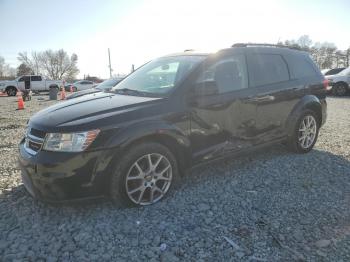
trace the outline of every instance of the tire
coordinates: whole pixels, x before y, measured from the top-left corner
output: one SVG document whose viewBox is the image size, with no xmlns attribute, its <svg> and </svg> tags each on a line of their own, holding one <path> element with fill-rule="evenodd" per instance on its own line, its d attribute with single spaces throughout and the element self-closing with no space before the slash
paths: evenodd
<svg viewBox="0 0 350 262">
<path fill-rule="evenodd" d="M 118 162 L 112 174 L 110 186 L 110 195 L 112 200 L 116 205 L 121 207 L 136 206 L 141 206 L 153 204 L 164 198 L 164 197 L 168 191 L 179 183 L 179 178 L 177 161 L 169 149 L 162 145 L 157 143 L 143 143 L 132 147 L 131 147 Z M 153 168 L 155 165 L 155 171 L 150 170 L 149 159 L 150 155 Z"/>
<path fill-rule="evenodd" d="M 333 94 L 337 96 L 344 96 L 347 92 L 347 88 L 346 84 L 342 83 L 337 83 L 337 85 L 336 83 L 332 89 Z"/>
<path fill-rule="evenodd" d="M 312 150 L 317 140 L 319 132 L 320 125 L 317 114 L 311 110 L 305 110 L 300 116 L 297 121 L 294 127 L 293 134 L 288 140 L 287 144 L 291 151 L 298 153 L 306 153 Z M 314 124 L 309 127 L 305 126 L 308 120 Z M 305 128 L 308 131 L 300 131 Z"/>
<path fill-rule="evenodd" d="M 16 96 L 17 94 L 17 89 L 14 87 L 10 87 L 6 89 L 6 92 L 8 96 Z"/>
</svg>

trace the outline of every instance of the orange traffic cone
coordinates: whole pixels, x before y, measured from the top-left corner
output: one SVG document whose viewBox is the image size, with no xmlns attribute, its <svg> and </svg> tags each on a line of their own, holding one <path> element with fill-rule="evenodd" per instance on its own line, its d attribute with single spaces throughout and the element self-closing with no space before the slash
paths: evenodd
<svg viewBox="0 0 350 262">
<path fill-rule="evenodd" d="M 18 106 L 17 110 L 23 110 L 24 108 L 24 102 L 22 96 L 19 96 L 18 99 Z"/>
<path fill-rule="evenodd" d="M 70 93 L 73 93 L 74 89 L 73 91 L 73 86 L 71 84 L 70 89 Z"/>
<path fill-rule="evenodd" d="M 61 97 L 61 100 L 65 100 L 66 96 L 65 92 L 65 88 L 63 87 L 61 91 L 61 95 L 60 93 Z"/>
</svg>

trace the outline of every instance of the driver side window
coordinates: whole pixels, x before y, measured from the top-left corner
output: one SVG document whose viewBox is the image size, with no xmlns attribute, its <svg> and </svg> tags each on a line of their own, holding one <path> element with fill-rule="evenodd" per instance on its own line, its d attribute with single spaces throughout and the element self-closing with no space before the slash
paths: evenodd
<svg viewBox="0 0 350 262">
<path fill-rule="evenodd" d="M 244 54 L 236 54 L 231 56 L 222 58 L 210 65 L 201 72 L 196 82 L 197 85 L 207 85 L 216 86 L 218 94 L 226 93 L 234 91 L 243 89 L 248 87 L 248 77 L 246 63 Z"/>
</svg>

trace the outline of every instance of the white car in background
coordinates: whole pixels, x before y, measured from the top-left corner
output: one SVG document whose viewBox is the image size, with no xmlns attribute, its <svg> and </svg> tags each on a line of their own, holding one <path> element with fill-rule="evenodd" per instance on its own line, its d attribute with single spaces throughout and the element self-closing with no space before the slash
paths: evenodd
<svg viewBox="0 0 350 262">
<path fill-rule="evenodd" d="M 95 86 L 95 83 L 91 81 L 85 80 L 81 80 L 73 83 L 73 88 L 74 92 L 76 91 L 80 91 L 92 88 Z"/>
<path fill-rule="evenodd" d="M 61 80 L 53 80 L 47 79 L 43 76 L 39 75 L 23 75 L 25 76 L 20 76 L 15 79 L 16 80 L 0 82 L 0 92 L 6 92 L 8 96 L 16 96 L 18 91 L 22 91 L 26 89 L 30 89 L 34 92 L 38 92 L 49 91 L 50 88 L 58 88 L 63 85 Z"/>
<path fill-rule="evenodd" d="M 344 96 L 349 90 L 350 92 L 350 66 L 339 73 L 334 75 L 328 75 L 324 76 L 329 80 L 329 84 L 332 88 L 331 87 L 331 92 L 335 95 L 340 96 Z"/>
</svg>

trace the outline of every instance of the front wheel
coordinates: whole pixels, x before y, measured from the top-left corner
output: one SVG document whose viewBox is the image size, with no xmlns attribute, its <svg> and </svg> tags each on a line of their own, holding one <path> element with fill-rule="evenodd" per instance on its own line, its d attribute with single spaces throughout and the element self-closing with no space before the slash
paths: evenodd
<svg viewBox="0 0 350 262">
<path fill-rule="evenodd" d="M 6 92 L 8 96 L 16 96 L 17 94 L 17 89 L 13 87 L 11 87 L 7 89 Z"/>
<path fill-rule="evenodd" d="M 289 138 L 288 145 L 291 150 L 297 153 L 306 153 L 310 151 L 314 146 L 317 140 L 319 131 L 319 124 L 317 120 L 317 116 L 314 111 L 307 110 L 302 113 L 297 122 L 295 126 L 293 135 Z"/>
<path fill-rule="evenodd" d="M 150 205 L 155 203 L 162 199 L 173 185 L 178 182 L 178 169 L 176 159 L 169 149 L 158 143 L 143 143 L 129 149 L 127 153 L 121 158 L 112 177 L 110 192 L 112 200 L 119 205 L 125 206 L 136 205 Z"/>
</svg>

